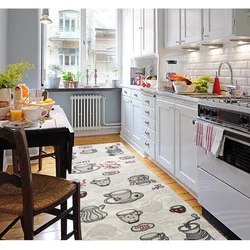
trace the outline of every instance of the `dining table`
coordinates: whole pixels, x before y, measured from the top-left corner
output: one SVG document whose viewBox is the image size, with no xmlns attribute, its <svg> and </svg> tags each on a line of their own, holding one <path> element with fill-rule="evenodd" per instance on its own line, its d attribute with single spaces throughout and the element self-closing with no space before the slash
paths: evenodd
<svg viewBox="0 0 250 250">
<path fill-rule="evenodd" d="M 55 160 L 56 176 L 59 177 L 66 178 L 67 171 L 71 174 L 72 164 L 72 152 L 74 145 L 74 131 L 63 110 L 59 105 L 54 105 L 48 116 L 44 119 L 43 123 L 37 123 L 33 126 L 24 129 L 26 134 L 28 146 L 29 148 L 40 147 L 53 146 L 55 151 Z M 4 150 L 11 149 L 11 145 L 0 142 L 0 171 L 3 171 Z M 4 126 L 5 121 L 1 121 L 0 126 Z"/>
</svg>

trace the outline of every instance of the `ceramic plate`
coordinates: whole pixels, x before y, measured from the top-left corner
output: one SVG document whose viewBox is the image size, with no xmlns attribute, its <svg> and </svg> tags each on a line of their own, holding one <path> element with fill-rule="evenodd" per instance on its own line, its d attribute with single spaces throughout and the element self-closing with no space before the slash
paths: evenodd
<svg viewBox="0 0 250 250">
<path fill-rule="evenodd" d="M 14 128 L 28 128 L 33 126 L 34 124 L 35 123 L 31 121 L 27 121 L 26 120 L 22 121 L 9 121 L 5 123 L 2 124 L 3 127 Z"/>
</svg>

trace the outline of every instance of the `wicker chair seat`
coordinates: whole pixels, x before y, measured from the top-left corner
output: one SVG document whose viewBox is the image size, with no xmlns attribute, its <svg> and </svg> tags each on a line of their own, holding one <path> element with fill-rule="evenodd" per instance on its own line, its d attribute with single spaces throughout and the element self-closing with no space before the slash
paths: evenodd
<svg viewBox="0 0 250 250">
<path fill-rule="evenodd" d="M 38 212 L 62 199 L 67 197 L 71 195 L 72 191 L 75 189 L 75 185 L 69 181 L 62 178 L 58 178 L 56 177 L 38 174 L 32 174 L 32 182 L 34 205 L 34 211 L 35 215 Z M 23 215 L 23 208 L 22 195 L 21 188 L 16 187 L 11 184 L 4 184 L 0 186 L 0 212 L 5 213 L 17 215 Z"/>
</svg>

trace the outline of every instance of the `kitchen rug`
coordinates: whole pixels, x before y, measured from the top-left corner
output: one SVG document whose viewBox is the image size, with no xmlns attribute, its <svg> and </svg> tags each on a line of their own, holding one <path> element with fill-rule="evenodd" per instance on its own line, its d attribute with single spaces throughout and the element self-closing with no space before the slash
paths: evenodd
<svg viewBox="0 0 250 250">
<path fill-rule="evenodd" d="M 112 143 L 82 146 L 75 146 L 73 150 L 72 174 L 68 174 L 67 179 L 79 179 L 81 183 L 81 227 L 83 240 L 225 240 L 225 238 L 203 218 L 184 201 L 130 152 L 121 142 L 117 143 Z"/>
</svg>

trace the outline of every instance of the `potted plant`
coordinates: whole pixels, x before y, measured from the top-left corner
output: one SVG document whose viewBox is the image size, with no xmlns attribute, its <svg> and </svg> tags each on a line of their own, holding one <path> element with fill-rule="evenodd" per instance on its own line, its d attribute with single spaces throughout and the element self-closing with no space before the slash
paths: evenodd
<svg viewBox="0 0 250 250">
<path fill-rule="evenodd" d="M 70 71 L 64 71 L 62 76 L 63 80 L 63 83 L 65 88 L 68 88 L 71 82 L 73 82 L 75 75 Z"/>
<path fill-rule="evenodd" d="M 62 67 L 60 65 L 54 64 L 50 64 L 52 65 L 48 65 L 50 66 L 48 67 L 50 71 L 48 79 L 49 81 L 49 86 L 52 88 L 58 88 L 60 83 L 61 77 L 57 76 L 62 72 Z"/>
<path fill-rule="evenodd" d="M 118 76 L 118 68 L 116 65 L 112 70 L 114 77 L 113 75 L 112 83 L 112 87 L 118 87 L 118 81 L 119 83 Z"/>
<path fill-rule="evenodd" d="M 11 89 L 17 86 L 17 84 L 23 81 L 23 78 L 27 76 L 27 71 L 34 68 L 34 64 L 24 61 L 20 61 L 20 62 L 13 64 L 11 64 L 7 65 L 7 69 L 5 71 L 1 71 L 0 74 L 0 100 L 5 100 L 10 102 L 11 100 Z"/>
</svg>

